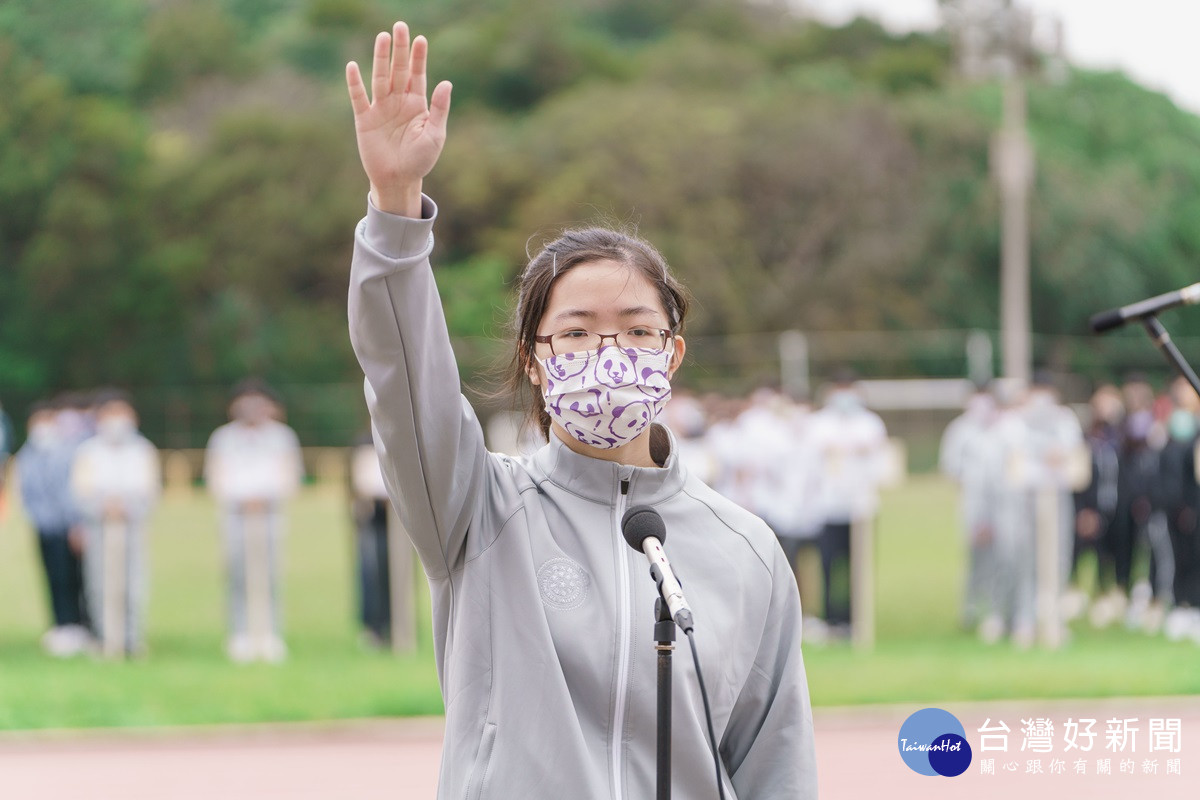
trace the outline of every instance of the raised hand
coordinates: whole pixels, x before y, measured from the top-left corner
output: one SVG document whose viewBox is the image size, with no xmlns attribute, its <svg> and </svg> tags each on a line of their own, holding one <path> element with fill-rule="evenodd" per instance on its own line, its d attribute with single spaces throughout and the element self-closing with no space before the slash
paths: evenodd
<svg viewBox="0 0 1200 800">
<path fill-rule="evenodd" d="M 376 37 L 372 68 L 371 95 L 369 99 L 357 62 L 347 64 L 346 77 L 355 123 L 360 158 L 371 185 L 372 200 L 380 210 L 409 217 L 420 217 L 420 197 L 423 179 L 435 165 L 444 144 L 451 96 L 451 85 L 447 80 L 438 84 L 427 104 L 426 97 L 426 72 L 428 45 L 424 36 L 417 36 L 410 46 L 407 24 L 397 21 L 391 35 L 383 31 Z"/>
</svg>

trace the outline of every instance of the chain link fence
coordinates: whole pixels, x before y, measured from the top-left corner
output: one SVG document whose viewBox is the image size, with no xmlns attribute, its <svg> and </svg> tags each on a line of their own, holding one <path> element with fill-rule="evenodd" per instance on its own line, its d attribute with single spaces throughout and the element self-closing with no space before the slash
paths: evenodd
<svg viewBox="0 0 1200 800">
<path fill-rule="evenodd" d="M 912 468 L 930 468 L 940 433 L 957 412 L 963 392 L 963 381 L 927 381 L 931 379 L 969 379 L 977 381 L 992 377 L 999 362 L 999 336 L 997 331 L 944 330 L 900 331 L 776 332 L 687 337 L 687 360 L 675 381 L 697 392 L 741 396 L 764 384 L 780 386 L 819 401 L 821 387 L 838 369 L 850 368 L 862 379 L 880 381 L 926 380 L 925 403 L 913 402 L 911 390 L 904 404 L 875 402 L 891 433 L 908 441 Z M 1141 331 L 1132 328 L 1106 337 L 1034 335 L 1034 363 L 1052 372 L 1067 403 L 1083 404 L 1096 383 L 1122 380 L 1129 372 L 1141 372 L 1154 384 L 1162 386 L 1171 378 L 1170 369 Z M 212 430 L 225 422 L 230 386 L 208 385 L 126 387 L 134 397 L 145 434 L 161 448 L 179 450 L 203 448 Z M 274 387 L 285 402 L 287 420 L 308 447 L 340 447 L 350 444 L 367 430 L 368 421 L 361 380 L 323 383 L 281 383 Z M 506 341 L 464 337 L 453 342 L 464 385 L 481 419 L 510 407 L 496 395 L 511 348 Z M 20 442 L 26 410 L 37 398 L 5 394 L 0 375 L 0 400 L 14 421 Z M 1200 352 L 1200 337 L 1175 339 L 1185 356 Z M 887 397 L 888 384 L 879 383 L 874 397 Z"/>
</svg>

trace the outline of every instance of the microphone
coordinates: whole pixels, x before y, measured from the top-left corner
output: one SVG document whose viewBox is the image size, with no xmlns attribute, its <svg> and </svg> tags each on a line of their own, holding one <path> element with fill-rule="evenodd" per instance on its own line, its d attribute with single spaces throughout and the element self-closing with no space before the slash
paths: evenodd
<svg viewBox="0 0 1200 800">
<path fill-rule="evenodd" d="M 1091 330 L 1095 333 L 1100 334 L 1119 327 L 1131 320 L 1139 319 L 1154 315 L 1162 311 L 1181 305 L 1200 303 L 1200 282 L 1184 288 L 1125 306 L 1098 313 L 1091 317 L 1089 323 Z"/>
<path fill-rule="evenodd" d="M 662 545 L 666 536 L 665 525 L 660 515 L 650 506 L 643 505 L 629 508 L 623 516 L 621 524 L 623 538 L 634 549 L 646 554 L 651 566 L 651 574 L 673 619 L 686 634 L 694 629 L 691 610 L 684 597 L 680 583 L 674 575 Z"/>
</svg>

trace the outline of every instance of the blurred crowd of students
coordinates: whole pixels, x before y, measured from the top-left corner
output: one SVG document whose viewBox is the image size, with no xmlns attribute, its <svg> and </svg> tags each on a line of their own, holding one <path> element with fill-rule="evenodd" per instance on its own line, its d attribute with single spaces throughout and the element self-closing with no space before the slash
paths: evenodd
<svg viewBox="0 0 1200 800">
<path fill-rule="evenodd" d="M 1197 531 L 1200 496 L 1195 457 L 1200 399 L 1182 378 L 1159 396 L 1143 378 L 1133 377 L 1120 387 L 1104 385 L 1095 390 L 1083 419 L 1061 402 L 1052 381 L 1040 375 L 1025 392 L 994 387 L 977 392 L 942 437 L 940 468 L 961 485 L 962 527 L 969 557 L 963 612 L 963 623 L 991 643 L 1008 636 L 1020 648 L 1033 644 L 1040 628 L 1065 638 L 1067 623 L 1084 615 L 1098 628 L 1115 624 L 1200 643 L 1200 538 Z"/>
<path fill-rule="evenodd" d="M 1023 392 L 992 387 L 976 392 L 942 437 L 939 466 L 961 486 L 961 521 L 968 557 L 962 618 L 986 642 L 1007 638 L 1025 648 L 1037 637 L 1039 568 L 1049 568 L 1060 626 L 1084 614 L 1097 627 L 1116 624 L 1200 643 L 1200 498 L 1196 454 L 1200 431 L 1200 400 L 1182 378 L 1158 396 L 1143 378 L 1097 388 L 1084 419 L 1062 403 L 1052 383 L 1040 376 Z M 678 392 L 665 411 L 686 466 L 727 497 L 760 515 L 777 534 L 810 607 L 804 630 L 810 641 L 848 636 L 851 619 L 851 530 L 877 515 L 880 487 L 896 479 L 899 468 L 882 420 L 867 408 L 848 373 L 827 386 L 819 406 L 766 387 L 739 398 Z M 14 449 L 13 427 L 0 409 L 0 464 L 12 453 L 23 507 L 37 533 L 54 626 L 42 638 L 46 651 L 60 656 L 99 650 L 117 628 L 123 654 L 144 652 L 147 521 L 162 489 L 157 450 L 138 431 L 138 415 L 126 394 L 104 390 L 64 395 L 30 409 L 25 444 Z M 203 478 L 218 507 L 227 580 L 228 656 L 236 661 L 285 659 L 280 593 L 280 569 L 285 505 L 304 479 L 300 445 L 277 395 L 261 381 L 248 380 L 234 387 L 227 422 L 212 433 L 206 449 Z M 368 433 L 351 447 L 348 479 L 356 536 L 360 620 L 370 645 L 387 645 L 391 632 L 387 491 Z M 121 616 L 115 618 L 106 581 L 119 581 Z M 1038 550 L 1038 525 L 1051 530 L 1052 551 Z M 820 562 L 819 574 L 797 568 L 806 557 Z"/>
<path fill-rule="evenodd" d="M 666 422 L 679 441 L 681 456 L 689 468 L 725 496 L 757 514 L 770 525 L 793 566 L 802 594 L 810 599 L 820 597 L 819 608 L 806 609 L 805 638 L 812 642 L 849 636 L 852 619 L 851 562 L 852 527 L 872 522 L 879 508 L 879 488 L 897 477 L 897 464 L 882 419 L 866 407 L 851 374 L 845 372 L 821 393 L 823 400 L 818 406 L 770 388 L 758 389 L 749 398 L 700 397 L 678 392 L 666 408 Z M 806 584 L 817 577 L 798 567 L 804 552 L 820 556 L 819 587 Z"/>
<path fill-rule="evenodd" d="M 56 657 L 101 651 L 110 655 L 137 656 L 145 652 L 144 619 L 147 600 L 147 523 L 162 490 L 158 450 L 139 433 L 137 413 L 128 395 L 111 389 L 68 394 L 34 405 L 29 412 L 26 441 L 15 454 L 15 470 L 22 506 L 36 532 L 54 622 L 41 641 L 45 650 Z M 304 473 L 297 435 L 283 421 L 283 406 L 265 383 L 249 379 L 234 389 L 228 409 L 230 421 L 213 432 L 206 450 L 204 471 L 207 485 L 219 508 L 227 574 L 228 654 L 234 661 L 281 661 L 286 655 L 280 610 L 279 569 L 284 504 L 299 486 Z"/>
</svg>

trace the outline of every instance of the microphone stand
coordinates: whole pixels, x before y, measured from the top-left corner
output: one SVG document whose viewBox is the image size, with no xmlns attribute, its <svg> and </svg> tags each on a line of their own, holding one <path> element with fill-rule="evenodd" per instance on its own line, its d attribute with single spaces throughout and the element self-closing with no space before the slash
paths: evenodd
<svg viewBox="0 0 1200 800">
<path fill-rule="evenodd" d="M 660 595 L 655 602 L 655 617 L 654 634 L 657 657 L 657 767 L 656 800 L 669 800 L 671 795 L 672 653 L 677 634 L 676 623 L 671 617 L 667 604 Z"/>
<path fill-rule="evenodd" d="M 1184 358 L 1165 328 L 1153 313 L 1142 318 L 1142 322 L 1148 334 L 1155 344 L 1163 353 L 1166 358 L 1189 383 L 1195 392 L 1200 396 L 1200 379 Z"/>
</svg>

